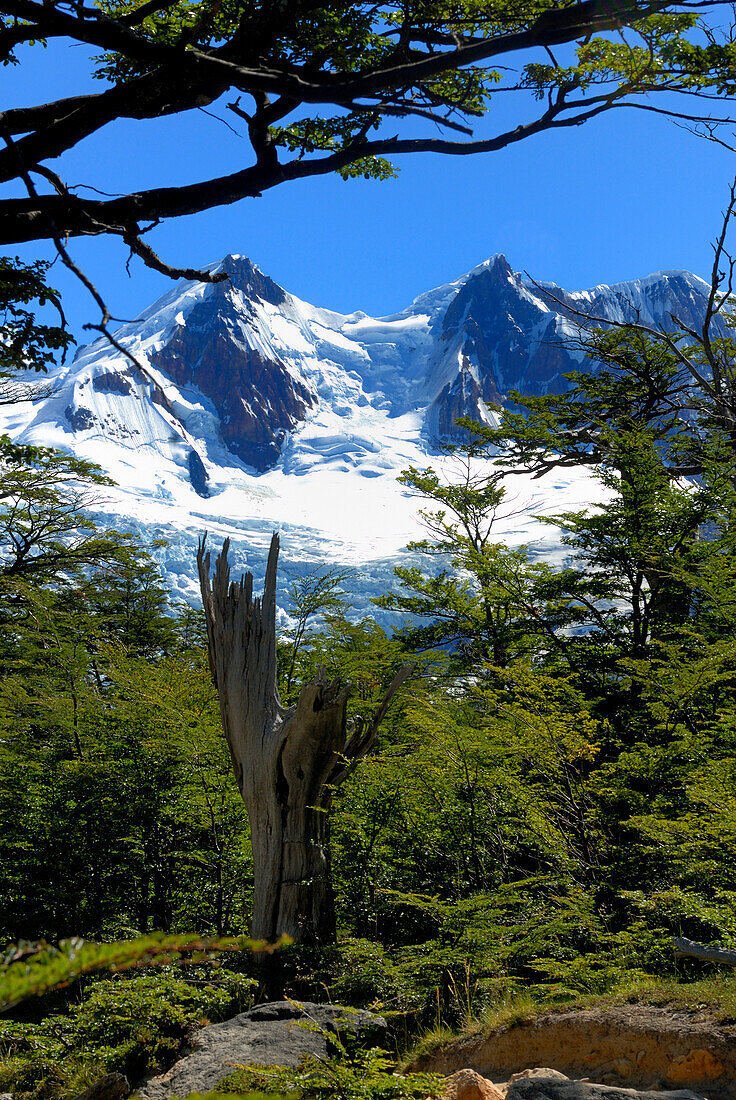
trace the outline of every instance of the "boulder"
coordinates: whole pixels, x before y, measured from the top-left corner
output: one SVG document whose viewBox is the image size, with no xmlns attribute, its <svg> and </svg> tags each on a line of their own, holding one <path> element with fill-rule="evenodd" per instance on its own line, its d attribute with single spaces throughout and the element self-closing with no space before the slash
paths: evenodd
<svg viewBox="0 0 736 1100">
<path fill-rule="evenodd" d="M 295 1067 L 306 1053 L 325 1058 L 330 1054 L 330 1036 L 348 1032 L 355 1034 L 366 1045 L 378 1045 L 386 1040 L 388 1029 L 385 1019 L 368 1012 L 306 1002 L 294 1003 L 285 1001 L 260 1005 L 225 1022 L 204 1027 L 193 1036 L 190 1050 L 165 1073 L 149 1079 L 135 1094 L 145 1100 L 169 1100 L 173 1097 L 186 1097 L 191 1093 L 213 1090 L 240 1065 L 272 1065 Z"/>
<path fill-rule="evenodd" d="M 122 1100 L 129 1095 L 130 1087 L 127 1078 L 121 1074 L 115 1072 L 107 1075 L 99 1080 L 75 1098 L 75 1100 Z"/>
<path fill-rule="evenodd" d="M 544 1078 L 560 1080 L 570 1080 L 566 1075 L 556 1070 L 545 1067 L 534 1067 L 512 1074 L 508 1083 L 510 1085 L 519 1080 L 530 1078 Z"/>
<path fill-rule="evenodd" d="M 503 1100 L 503 1095 L 492 1082 L 482 1076 L 472 1069 L 467 1068 L 458 1071 L 447 1078 L 442 1095 L 442 1100 Z"/>
<path fill-rule="evenodd" d="M 562 1079 L 557 1075 L 553 1077 L 520 1077 L 511 1084 L 506 1095 L 506 1100 L 703 1100 L 703 1097 L 689 1090 L 661 1091 L 648 1090 L 644 1091 L 597 1084 L 586 1081 Z"/>
</svg>

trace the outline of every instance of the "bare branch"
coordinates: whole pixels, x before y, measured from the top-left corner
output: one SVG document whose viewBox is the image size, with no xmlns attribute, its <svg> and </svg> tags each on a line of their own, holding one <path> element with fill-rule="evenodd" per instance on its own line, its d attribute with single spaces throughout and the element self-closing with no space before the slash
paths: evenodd
<svg viewBox="0 0 736 1100">
<path fill-rule="evenodd" d="M 126 231 L 121 234 L 124 241 L 130 248 L 132 252 L 140 257 L 147 266 L 171 278 L 182 279 L 210 283 L 218 283 L 229 279 L 229 274 L 225 272 L 212 273 L 207 270 L 173 266 L 165 263 L 151 247 L 141 240 L 140 231 L 132 233 Z"/>
<path fill-rule="evenodd" d="M 703 945 L 684 937 L 675 937 L 672 942 L 677 957 L 690 957 L 713 963 L 736 967 L 736 951 L 714 946 Z"/>
<path fill-rule="evenodd" d="M 437 138 L 398 139 L 394 138 L 357 142 L 332 154 L 314 159 L 297 158 L 285 164 L 263 160 L 239 172 L 182 187 L 161 188 L 135 193 L 107 202 L 85 199 L 75 195 L 47 197 L 45 207 L 68 236 L 108 233 L 124 234 L 139 221 L 182 216 L 221 205 L 228 205 L 246 197 L 255 197 L 285 181 L 322 175 L 337 171 L 362 157 L 395 156 L 423 152 L 460 156 L 496 151 L 549 129 L 578 125 L 611 108 L 610 97 L 604 97 L 588 110 L 588 103 L 577 104 L 581 112 L 570 118 L 559 117 L 566 105 L 550 107 L 537 119 L 491 138 L 465 142 L 458 142 Z M 36 204 L 27 200 L 11 199 L 3 202 L 4 215 L 0 233 L 1 243 L 19 242 L 43 236 L 40 212 Z"/>
</svg>

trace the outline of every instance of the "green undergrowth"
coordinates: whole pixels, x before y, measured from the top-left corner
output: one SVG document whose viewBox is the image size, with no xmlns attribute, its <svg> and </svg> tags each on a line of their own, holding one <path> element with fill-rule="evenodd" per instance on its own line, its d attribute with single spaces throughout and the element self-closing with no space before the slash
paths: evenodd
<svg viewBox="0 0 736 1100">
<path fill-rule="evenodd" d="M 225 1093 L 218 1091 L 214 1092 L 209 1092 L 205 1094 L 199 1093 L 190 1094 L 186 1100 L 243 1100 L 244 1093 L 235 1093 L 231 1092 Z M 273 1093 L 253 1092 L 247 1093 L 247 1100 L 295 1100 L 294 1095 L 282 1096 L 277 1096 Z"/>
<path fill-rule="evenodd" d="M 443 1079 L 437 1075 L 399 1071 L 390 1056 L 379 1050 L 358 1050 L 350 1053 L 338 1043 L 337 1056 L 327 1061 L 307 1054 L 296 1068 L 266 1067 L 239 1067 L 221 1083 L 222 1092 L 209 1093 L 201 1100 L 224 1100 L 224 1095 L 252 1100 L 259 1096 L 297 1100 L 431 1100 L 441 1095 Z"/>
<path fill-rule="evenodd" d="M 629 1004 L 651 1005 L 657 1007 L 670 1007 L 675 1011 L 705 1011 L 713 1024 L 728 1025 L 736 1023 L 736 974 L 729 972 L 693 981 L 679 982 L 674 980 L 660 981 L 624 988 L 608 998 L 586 998 L 586 1003 L 590 1005 L 605 1003 L 616 1005 Z"/>
<path fill-rule="evenodd" d="M 9 1091 L 16 1100 L 66 1100 L 107 1073 L 120 1070 L 134 1083 L 173 1062 L 192 1028 L 229 1017 L 251 1006 L 254 979 L 223 970 L 193 966 L 89 981 L 81 992 L 73 990 L 65 1003 L 39 1020 L 0 1019 L 0 1092 Z M 677 1012 L 697 1012 L 720 1026 L 736 1022 L 736 975 L 730 972 L 689 981 L 645 979 L 636 974 L 622 975 L 616 987 L 604 994 L 571 994 L 564 998 L 554 986 L 547 991 L 502 989 L 476 1013 L 468 1012 L 454 1030 L 444 1026 L 443 1019 L 407 1040 L 412 1044 L 397 1065 L 397 1055 L 337 1045 L 337 1055 L 329 1060 L 307 1059 L 296 1069 L 235 1067 L 218 1092 L 206 1094 L 206 1100 L 227 1100 L 232 1097 L 302 1100 L 428 1100 L 439 1093 L 439 1079 L 409 1071 L 418 1058 L 437 1052 L 459 1038 L 479 1036 L 500 1027 L 521 1024 L 551 1012 L 630 1005 L 648 1005 Z M 370 955 L 364 973 L 356 966 L 350 980 L 333 972 L 335 986 L 342 980 L 365 995 L 375 991 L 370 976 L 380 985 L 378 959 Z M 387 1003 L 371 1005 L 390 1017 L 401 1049 L 402 1012 L 394 1013 Z M 367 950 L 365 944 L 352 944 L 347 952 L 354 964 Z"/>
<path fill-rule="evenodd" d="M 186 980 L 172 972 L 117 977 L 91 982 L 77 1000 L 35 1022 L 0 1019 L 0 1092 L 10 1092 L 16 1100 L 62 1100 L 81 1091 L 105 1074 L 119 1070 L 133 1082 L 175 1059 L 190 1028 L 229 1017 L 251 1005 L 254 982 L 240 975 L 203 968 L 190 968 Z"/>
</svg>

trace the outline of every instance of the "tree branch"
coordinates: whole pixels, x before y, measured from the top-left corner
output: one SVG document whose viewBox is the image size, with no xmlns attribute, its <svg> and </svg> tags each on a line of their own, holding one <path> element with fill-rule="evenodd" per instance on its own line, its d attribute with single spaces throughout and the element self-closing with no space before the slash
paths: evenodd
<svg viewBox="0 0 736 1100">
<path fill-rule="evenodd" d="M 398 29 L 395 50 L 390 28 L 380 29 L 389 50 L 369 49 L 356 63 L 344 64 L 325 43 L 301 50 L 299 21 L 322 6 L 315 0 L 280 3 L 278 22 L 245 4 L 239 25 L 212 47 L 209 43 L 211 13 L 187 26 L 171 23 L 169 38 L 143 25 L 149 16 L 170 9 L 175 0 L 146 0 L 129 14 L 115 18 L 97 7 L 51 0 L 0 0 L 3 15 L 24 25 L 4 28 L 14 38 L 31 32 L 45 38 L 65 36 L 124 58 L 140 75 L 126 75 L 100 94 L 60 98 L 57 102 L 5 111 L 0 117 L 2 132 L 15 140 L 15 150 L 0 150 L 0 182 L 22 179 L 17 170 L 18 159 L 33 173 L 44 162 L 60 156 L 118 118 L 151 119 L 208 105 L 230 89 L 255 98 L 255 112 L 240 110 L 239 100 L 227 106 L 247 122 L 255 163 L 236 172 L 183 187 L 154 188 L 100 202 L 68 192 L 4 200 L 0 241 L 7 243 L 52 237 L 48 227 L 53 222 L 60 237 L 111 233 L 121 235 L 147 264 L 167 273 L 192 270 L 171 268 L 140 242 L 139 223 L 191 214 L 258 195 L 284 182 L 339 171 L 360 159 L 423 152 L 460 156 L 496 151 L 547 129 L 581 125 L 634 93 L 666 86 L 635 65 L 632 80 L 603 70 L 593 74 L 592 83 L 620 82 L 611 92 L 569 99 L 576 82 L 550 86 L 548 107 L 540 117 L 489 139 L 456 141 L 440 138 L 367 138 L 362 113 L 374 121 L 394 117 L 418 119 L 470 135 L 471 129 L 453 116 L 482 114 L 473 90 L 476 78 L 485 89 L 482 73 L 462 69 L 540 46 L 554 59 L 552 47 L 634 24 L 660 12 L 719 7 L 725 0 L 673 4 L 671 0 L 586 0 L 525 17 L 521 15 L 479 38 L 480 21 L 468 17 L 466 36 L 455 21 L 444 30 L 440 16 L 418 20 L 408 14 Z M 304 152 L 286 164 L 279 163 L 273 124 L 302 105 L 330 105 L 357 118 L 352 137 L 335 139 L 343 146 L 323 155 L 307 157 Z M 715 120 L 664 108 L 662 113 L 711 127 Z M 460 83 L 447 91 L 432 84 L 445 74 L 455 73 Z M 691 94 L 684 80 L 677 75 L 673 90 Z M 628 103 L 639 109 L 661 111 L 645 103 Z M 381 20 L 378 7 L 367 18 Z M 293 65 L 289 57 L 307 58 Z"/>
<path fill-rule="evenodd" d="M 416 664 L 406 664 L 397 671 L 378 708 L 370 721 L 366 721 L 361 717 L 357 717 L 355 727 L 329 777 L 328 783 L 333 786 L 338 786 L 354 771 L 358 762 L 369 754 L 375 743 L 379 728 L 388 710 L 389 705 L 399 689 L 416 672 Z"/>
<path fill-rule="evenodd" d="M 44 206 L 65 234 L 71 236 L 110 233 L 125 234 L 137 222 L 183 216 L 221 205 L 228 205 L 247 197 L 256 197 L 285 181 L 322 175 L 338 171 L 362 157 L 393 156 L 424 152 L 463 156 L 498 150 L 549 129 L 579 125 L 613 106 L 608 98 L 590 109 L 585 109 L 571 118 L 558 118 L 567 105 L 551 107 L 538 119 L 492 138 L 465 142 L 457 142 L 439 138 L 381 139 L 355 144 L 323 157 L 312 159 L 297 158 L 285 164 L 263 161 L 233 174 L 181 187 L 152 189 L 103 202 L 73 195 L 44 197 Z M 49 236 L 43 229 L 43 214 L 31 200 L 10 199 L 3 202 L 3 219 L 0 228 L 0 243 L 16 243 Z"/>
</svg>

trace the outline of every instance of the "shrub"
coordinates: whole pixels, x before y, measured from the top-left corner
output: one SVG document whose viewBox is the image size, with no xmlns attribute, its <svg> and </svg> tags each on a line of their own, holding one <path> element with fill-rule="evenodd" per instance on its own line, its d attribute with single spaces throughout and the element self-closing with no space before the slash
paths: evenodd
<svg viewBox="0 0 736 1100">
<path fill-rule="evenodd" d="M 169 972 L 106 979 L 92 984 L 81 1002 L 71 1005 L 67 1011 L 46 1017 L 41 1024 L 0 1021 L 0 1090 L 10 1090 L 16 1100 L 55 1100 L 109 1072 L 121 1071 L 133 1081 L 174 1060 L 190 1027 L 205 1021 L 222 1019 L 248 1006 L 254 981 L 229 972 L 208 973 L 207 980 L 197 977 L 194 967 L 188 981 Z"/>
</svg>

